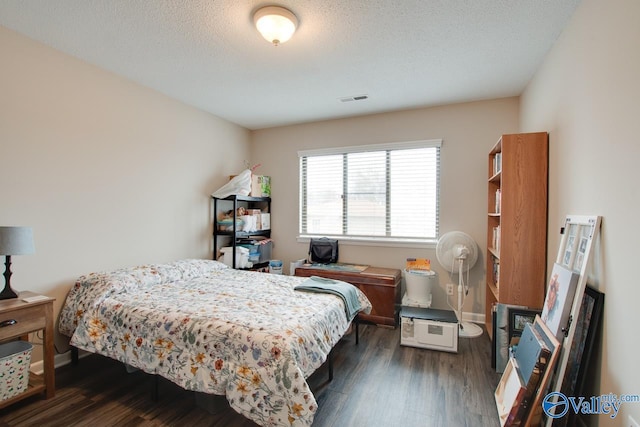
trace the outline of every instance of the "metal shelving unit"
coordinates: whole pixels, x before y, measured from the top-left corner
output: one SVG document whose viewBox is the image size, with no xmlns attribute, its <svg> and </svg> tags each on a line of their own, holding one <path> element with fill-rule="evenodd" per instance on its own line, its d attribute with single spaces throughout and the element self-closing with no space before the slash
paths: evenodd
<svg viewBox="0 0 640 427">
<path fill-rule="evenodd" d="M 249 232 L 238 230 L 237 212 L 239 207 L 245 207 L 249 209 L 259 209 L 264 213 L 271 213 L 271 197 L 259 197 L 232 195 L 225 198 L 217 198 L 212 196 L 214 206 L 213 210 L 214 214 L 213 235 L 213 259 L 217 259 L 219 255 L 218 238 L 224 236 L 229 236 L 231 239 L 231 246 L 233 249 L 233 268 L 236 268 L 237 263 L 236 258 L 236 249 L 238 240 L 243 239 L 260 236 L 270 238 L 271 234 L 271 230 L 260 230 Z M 217 218 L 219 210 L 227 211 L 232 210 L 232 230 L 218 230 L 218 223 Z"/>
</svg>

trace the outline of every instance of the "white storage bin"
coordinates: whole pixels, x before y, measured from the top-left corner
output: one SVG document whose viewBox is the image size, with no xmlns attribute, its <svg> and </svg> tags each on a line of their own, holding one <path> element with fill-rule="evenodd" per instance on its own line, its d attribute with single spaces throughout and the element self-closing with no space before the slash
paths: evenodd
<svg viewBox="0 0 640 427">
<path fill-rule="evenodd" d="M 26 341 L 14 341 L 0 345 L 0 401 L 9 399 L 27 390 L 29 379 L 29 373 L 32 349 L 33 345 Z"/>
<path fill-rule="evenodd" d="M 249 251 L 246 247 L 236 246 L 236 263 L 235 268 L 243 268 L 247 267 L 249 255 Z M 223 263 L 233 268 L 233 247 L 224 247 L 220 250 L 223 255 Z"/>
<path fill-rule="evenodd" d="M 450 310 L 442 310 L 425 308 L 407 307 L 402 307 L 400 312 L 401 334 L 401 345 L 422 348 L 439 350 L 457 353 L 458 349 L 458 329 L 459 327 L 455 313 Z"/>
<path fill-rule="evenodd" d="M 269 263 L 269 273 L 274 274 L 282 274 L 283 266 L 283 262 L 280 260 L 271 260 Z"/>
<path fill-rule="evenodd" d="M 263 230 L 269 230 L 271 229 L 270 222 L 270 213 L 261 213 L 261 222 L 260 220 L 261 225 L 260 229 Z"/>
</svg>

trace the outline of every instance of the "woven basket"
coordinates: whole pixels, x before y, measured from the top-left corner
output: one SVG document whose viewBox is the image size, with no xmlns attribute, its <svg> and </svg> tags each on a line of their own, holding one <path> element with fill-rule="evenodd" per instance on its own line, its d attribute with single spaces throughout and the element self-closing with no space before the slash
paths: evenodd
<svg viewBox="0 0 640 427">
<path fill-rule="evenodd" d="M 0 344 L 0 401 L 6 400 L 15 396 L 27 390 L 28 385 L 31 356 L 33 346 L 28 341 L 14 341 L 3 344 Z"/>
</svg>

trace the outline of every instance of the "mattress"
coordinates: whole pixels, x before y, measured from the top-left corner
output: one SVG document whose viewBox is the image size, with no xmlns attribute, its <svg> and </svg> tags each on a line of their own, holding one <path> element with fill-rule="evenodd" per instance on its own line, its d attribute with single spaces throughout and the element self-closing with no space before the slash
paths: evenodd
<svg viewBox="0 0 640 427">
<path fill-rule="evenodd" d="M 312 424 L 317 404 L 306 380 L 327 358 L 330 351 L 349 328 L 343 301 L 335 295 L 293 291 L 306 278 L 235 270 L 217 261 L 205 260 L 181 260 L 173 263 L 141 266 L 102 273 L 93 273 L 79 278 L 68 294 L 59 319 L 59 332 L 71 337 L 70 343 L 77 348 L 110 357 L 149 373 L 160 375 L 189 390 L 225 396 L 233 409 L 261 425 L 307 426 Z M 371 306 L 365 295 L 357 290 L 362 310 L 369 313 Z"/>
</svg>

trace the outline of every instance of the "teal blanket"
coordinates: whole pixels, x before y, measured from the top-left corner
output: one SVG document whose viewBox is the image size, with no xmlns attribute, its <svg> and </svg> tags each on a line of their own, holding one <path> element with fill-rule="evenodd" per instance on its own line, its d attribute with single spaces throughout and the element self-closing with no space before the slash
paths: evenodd
<svg viewBox="0 0 640 427">
<path fill-rule="evenodd" d="M 352 321 L 355 316 L 361 309 L 361 305 L 358 296 L 357 288 L 353 285 L 349 283 L 341 281 L 314 276 L 312 276 L 299 285 L 295 286 L 293 290 L 310 292 L 327 293 L 333 294 L 338 296 L 343 300 L 348 321 Z"/>
</svg>

